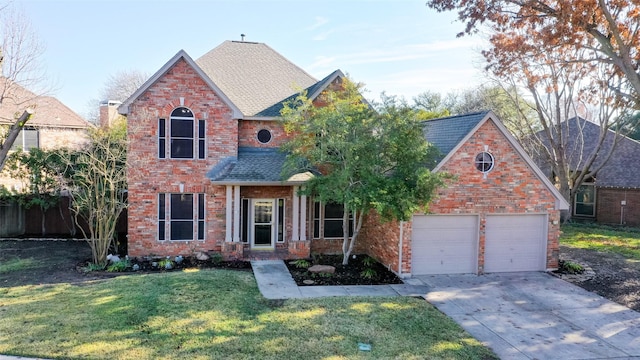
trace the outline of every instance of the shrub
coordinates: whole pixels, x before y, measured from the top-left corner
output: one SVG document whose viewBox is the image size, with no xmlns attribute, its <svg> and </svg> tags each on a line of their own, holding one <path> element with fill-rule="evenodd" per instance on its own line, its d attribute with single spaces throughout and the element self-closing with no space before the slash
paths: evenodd
<svg viewBox="0 0 640 360">
<path fill-rule="evenodd" d="M 292 264 L 296 267 L 300 269 L 306 269 L 310 267 L 310 263 L 308 260 L 304 259 L 299 259 L 292 262 Z"/>
<path fill-rule="evenodd" d="M 360 274 L 361 277 L 365 279 L 373 279 L 377 274 L 375 270 L 371 268 L 366 268 L 368 269 L 364 269 Z"/>
<path fill-rule="evenodd" d="M 367 267 L 369 267 L 373 266 L 376 262 L 376 260 L 369 256 L 365 256 L 362 261 L 362 264 Z"/>
<path fill-rule="evenodd" d="M 577 263 L 569 261 L 566 261 L 560 260 L 559 265 L 559 272 L 570 274 L 582 274 L 584 271 L 584 267 L 581 265 Z"/>
<path fill-rule="evenodd" d="M 89 263 L 86 267 L 83 268 L 83 271 L 86 272 L 100 271 L 104 270 L 104 266 L 97 264 L 93 263 Z"/>
<path fill-rule="evenodd" d="M 174 266 L 174 261 L 172 261 L 168 256 L 167 258 L 159 260 L 158 262 L 158 266 L 161 268 L 163 268 L 169 270 L 173 268 Z"/>
<path fill-rule="evenodd" d="M 218 265 L 223 262 L 224 259 L 222 254 L 218 252 L 213 252 L 215 253 L 210 254 L 210 260 L 214 265 Z"/>
<path fill-rule="evenodd" d="M 131 268 L 131 263 L 129 259 L 124 259 L 119 261 L 112 263 L 108 266 L 106 270 L 109 272 L 121 272 L 125 271 L 130 268 Z"/>
</svg>

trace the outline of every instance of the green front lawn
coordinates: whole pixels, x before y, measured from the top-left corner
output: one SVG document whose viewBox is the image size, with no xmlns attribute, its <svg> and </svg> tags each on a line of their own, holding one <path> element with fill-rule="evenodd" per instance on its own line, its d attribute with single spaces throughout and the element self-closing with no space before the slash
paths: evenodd
<svg viewBox="0 0 640 360">
<path fill-rule="evenodd" d="M 560 243 L 568 246 L 599 251 L 618 253 L 628 258 L 640 260 L 640 229 L 627 229 L 588 224 L 571 224 L 569 225 L 563 225 L 561 229 Z"/>
<path fill-rule="evenodd" d="M 329 298 L 276 302 L 266 300 L 261 296 L 251 273 L 222 270 L 197 271 L 125 276 L 79 285 L 34 285 L 0 288 L 0 354 L 8 354 L 49 358 L 142 359 L 359 359 L 385 358 L 414 359 L 494 359 L 494 355 L 452 321 L 425 301 L 411 298 Z M 371 352 L 360 351 L 357 346 L 359 342 L 371 343 Z"/>
</svg>

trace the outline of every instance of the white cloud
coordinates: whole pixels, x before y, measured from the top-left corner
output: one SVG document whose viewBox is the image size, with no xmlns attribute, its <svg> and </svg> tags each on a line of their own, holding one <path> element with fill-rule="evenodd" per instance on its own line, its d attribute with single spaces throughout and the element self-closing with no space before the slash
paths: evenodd
<svg viewBox="0 0 640 360">
<path fill-rule="evenodd" d="M 341 54 L 328 57 L 317 57 L 316 61 L 307 68 L 311 71 L 333 66 L 332 63 L 338 63 L 342 66 L 351 65 L 359 65 L 379 63 L 396 63 L 400 66 L 402 61 L 408 61 L 431 58 L 437 56 L 442 56 L 443 52 L 470 51 L 478 44 L 470 39 L 457 39 L 449 41 L 440 41 L 424 44 L 411 44 L 379 49 L 372 51 L 365 51 Z"/>
<path fill-rule="evenodd" d="M 329 19 L 319 16 L 317 16 L 316 15 L 314 24 L 306 28 L 307 31 L 311 31 L 316 29 L 328 23 L 329 21 Z"/>
<path fill-rule="evenodd" d="M 312 38 L 312 40 L 317 41 L 321 41 L 326 40 L 331 33 L 335 32 L 335 30 L 329 30 L 318 34 Z"/>
</svg>

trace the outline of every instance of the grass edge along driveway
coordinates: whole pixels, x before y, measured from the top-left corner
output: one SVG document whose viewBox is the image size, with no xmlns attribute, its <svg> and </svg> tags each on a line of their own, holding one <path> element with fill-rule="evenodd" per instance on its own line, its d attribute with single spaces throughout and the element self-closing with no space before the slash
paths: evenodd
<svg viewBox="0 0 640 360">
<path fill-rule="evenodd" d="M 128 276 L 81 284 L 32 285 L 0 288 L 0 354 L 54 358 L 137 359 L 214 359 L 363 359 L 372 358 L 431 359 L 494 359 L 495 355 L 426 301 L 412 298 L 332 298 L 297 300 L 277 302 L 266 300 L 261 296 L 251 273 L 225 270 L 204 270 Z M 371 343 L 371 352 L 360 351 L 356 345 L 360 342 Z"/>
<path fill-rule="evenodd" d="M 604 252 L 617 253 L 629 259 L 640 260 L 640 229 L 636 228 L 624 228 L 593 224 L 581 224 L 577 223 L 564 225 L 561 228 L 560 244 L 572 247 Z"/>
</svg>

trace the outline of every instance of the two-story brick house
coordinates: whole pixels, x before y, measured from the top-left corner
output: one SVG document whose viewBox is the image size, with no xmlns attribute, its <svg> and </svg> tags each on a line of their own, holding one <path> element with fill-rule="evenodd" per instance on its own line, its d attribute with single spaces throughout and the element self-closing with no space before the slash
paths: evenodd
<svg viewBox="0 0 640 360">
<path fill-rule="evenodd" d="M 321 204 L 298 194 L 298 190 L 312 174 L 302 173 L 283 180 L 280 173 L 286 157 L 277 148 L 287 140 L 279 115 L 282 103 L 304 89 L 312 100 L 343 75 L 338 69 L 319 82 L 263 43 L 226 41 L 195 61 L 181 50 L 120 106 L 119 111 L 128 118 L 129 153 L 128 158 L 129 205 L 128 246 L 130 256 L 192 254 L 199 251 L 217 251 L 227 258 L 301 258 L 319 252 L 340 253 L 343 209 L 338 205 Z M 373 214 L 368 220 L 356 250 L 377 258 L 401 275 L 436 272 L 457 272 L 510 271 L 505 267 L 486 267 L 485 224 L 498 219 L 485 214 L 536 215 L 532 226 L 542 228 L 533 235 L 535 258 L 528 270 L 543 270 L 557 266 L 558 211 L 566 205 L 556 191 L 492 114 L 449 121 L 442 120 L 436 138 L 451 147 L 441 149 L 445 155 L 435 171 L 448 171 L 458 176 L 458 180 L 441 192 L 431 209 L 450 216 L 466 214 L 466 218 L 441 218 L 468 230 L 462 245 L 473 257 L 468 264 L 424 269 L 420 261 L 435 262 L 446 260 L 424 256 L 432 251 L 442 254 L 448 243 L 434 244 L 427 241 L 430 225 L 418 231 L 414 224 L 429 223 L 431 216 L 416 215 L 414 221 L 397 224 L 379 224 Z M 478 150 L 483 154 L 505 154 L 488 171 L 478 172 L 475 157 Z M 455 139 L 448 136 L 448 127 L 466 130 L 454 132 Z"/>
</svg>

